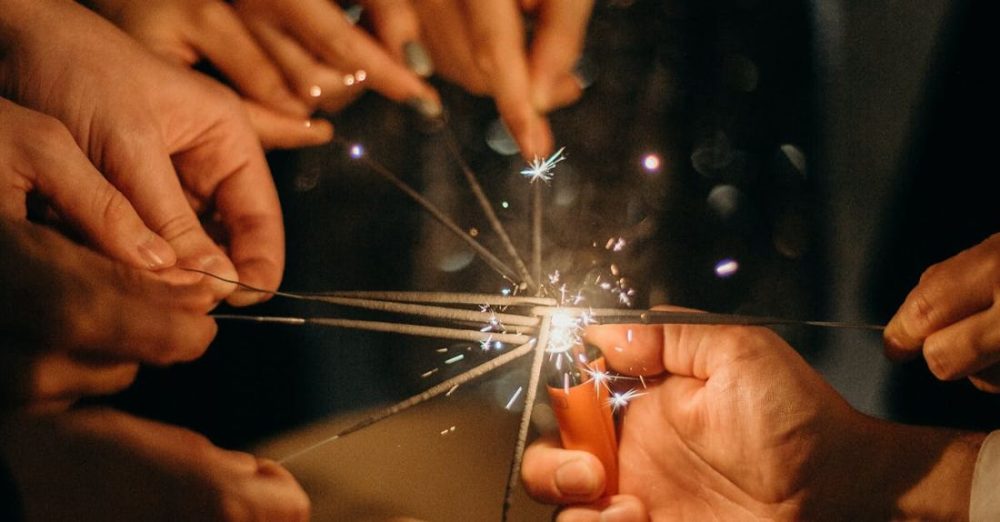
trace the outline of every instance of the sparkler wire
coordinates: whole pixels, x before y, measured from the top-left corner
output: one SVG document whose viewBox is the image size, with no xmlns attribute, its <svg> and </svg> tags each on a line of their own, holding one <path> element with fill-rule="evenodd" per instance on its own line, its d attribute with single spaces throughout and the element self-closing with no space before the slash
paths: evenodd
<svg viewBox="0 0 1000 522">
<path fill-rule="evenodd" d="M 542 240 L 543 218 L 543 202 L 542 183 L 534 183 L 532 186 L 532 269 L 536 278 L 540 280 L 542 276 Z"/>
<path fill-rule="evenodd" d="M 513 493 L 518 484 L 521 465 L 528 437 L 532 414 L 541 377 L 541 372 L 551 327 L 552 318 L 546 315 L 542 320 L 535 350 L 535 354 L 530 371 L 529 382 L 525 393 L 524 406 L 520 421 L 517 440 L 511 461 L 507 484 L 505 488 L 504 501 L 502 511 L 502 520 L 507 520 L 513 498 Z"/>
<path fill-rule="evenodd" d="M 340 438 L 355 432 L 442 394 L 448 394 L 457 387 L 490 372 L 515 360 L 531 352 L 535 345 L 534 339 L 513 349 L 455 377 L 442 382 L 420 393 L 379 411 L 351 425 L 332 436 L 295 452 L 280 459 L 279 463 L 283 464 L 293 459 Z"/>
<path fill-rule="evenodd" d="M 216 320 L 225 320 L 298 325 L 312 325 L 363 330 L 442 339 L 450 339 L 473 342 L 491 341 L 512 344 L 522 344 L 530 341 L 532 336 L 524 334 L 485 332 L 478 330 L 469 330 L 387 322 L 332 318 L 318 318 L 312 317 L 306 318 L 238 315 L 234 314 L 211 314 Z"/>
<path fill-rule="evenodd" d="M 513 306 L 534 305 L 552 307 L 559 305 L 556 299 L 540 297 L 506 296 L 491 294 L 430 292 L 392 291 L 388 292 L 376 291 L 343 291 L 326 293 L 316 295 L 325 295 L 362 298 L 403 302 L 444 303 L 451 304 L 485 305 L 506 307 Z"/>
<path fill-rule="evenodd" d="M 366 156 L 357 160 L 363 162 L 373 170 L 391 183 L 420 205 L 440 223 L 470 246 L 484 261 L 505 278 L 513 282 L 518 282 L 518 274 L 463 230 L 431 202 L 393 173 L 386 167 L 377 161 Z"/>
<path fill-rule="evenodd" d="M 514 262 L 516 267 L 524 281 L 533 289 L 537 289 L 541 274 L 537 274 L 533 278 L 526 265 L 501 222 L 498 218 L 493 207 L 482 188 L 475 174 L 464 160 L 455 137 L 450 127 L 446 127 L 445 140 L 453 156 L 457 161 L 464 176 L 494 232 L 498 235 L 503 246 Z"/>
<path fill-rule="evenodd" d="M 646 310 L 570 308 L 562 307 L 557 313 L 584 314 L 593 319 L 595 324 L 689 324 L 755 326 L 806 326 L 837 329 L 856 329 L 878 331 L 884 330 L 885 325 L 856 322 L 824 321 L 804 320 L 776 317 L 689 311 Z M 545 316 L 555 314 L 557 310 L 545 307 L 536 307 L 531 310 L 532 315 Z"/>
</svg>

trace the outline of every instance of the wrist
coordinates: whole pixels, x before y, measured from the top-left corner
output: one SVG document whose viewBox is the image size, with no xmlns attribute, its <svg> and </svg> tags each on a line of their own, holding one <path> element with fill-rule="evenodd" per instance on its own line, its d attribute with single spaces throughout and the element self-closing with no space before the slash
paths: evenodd
<svg viewBox="0 0 1000 522">
<path fill-rule="evenodd" d="M 872 491 L 882 498 L 873 500 L 889 518 L 896 520 L 968 520 L 973 473 L 979 449 L 986 435 L 982 433 L 899 424 L 870 418 L 865 431 L 869 440 L 868 451 L 872 473 Z"/>
</svg>

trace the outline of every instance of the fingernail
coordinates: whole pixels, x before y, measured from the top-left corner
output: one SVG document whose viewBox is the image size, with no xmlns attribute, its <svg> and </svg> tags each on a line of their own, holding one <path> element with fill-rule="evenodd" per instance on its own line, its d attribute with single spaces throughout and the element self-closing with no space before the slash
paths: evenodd
<svg viewBox="0 0 1000 522">
<path fill-rule="evenodd" d="M 407 100 L 406 104 L 415 110 L 420 114 L 426 118 L 433 119 L 439 118 L 443 113 L 443 109 L 440 103 L 434 100 L 425 98 L 412 98 Z"/>
<path fill-rule="evenodd" d="M 421 77 L 428 77 L 433 74 L 434 68 L 432 59 L 424 46 L 416 41 L 409 41 L 403 45 L 404 60 L 409 69 Z"/>
<path fill-rule="evenodd" d="M 169 244 L 161 238 L 155 235 L 143 243 L 138 245 L 137 249 L 141 257 L 149 269 L 156 270 L 164 268 L 173 263 L 167 262 L 174 257 L 172 249 Z"/>
<path fill-rule="evenodd" d="M 561 493 L 571 495 L 589 495 L 594 493 L 599 486 L 599 479 L 592 469 L 590 465 L 582 459 L 576 458 L 562 464 L 556 471 L 554 479 L 557 487 Z"/>
<path fill-rule="evenodd" d="M 620 504 L 613 504 L 601 512 L 599 519 L 600 522 L 622 522 L 634 519 L 632 511 L 628 506 Z"/>
</svg>

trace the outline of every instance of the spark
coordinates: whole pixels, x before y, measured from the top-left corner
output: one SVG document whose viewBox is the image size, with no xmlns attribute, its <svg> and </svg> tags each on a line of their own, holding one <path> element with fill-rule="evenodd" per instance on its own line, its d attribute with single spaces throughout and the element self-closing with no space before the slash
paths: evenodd
<svg viewBox="0 0 1000 522">
<path fill-rule="evenodd" d="M 443 436 L 449 433 L 453 433 L 456 429 L 456 426 L 451 426 L 451 427 L 441 431 L 440 434 Z"/>
<path fill-rule="evenodd" d="M 608 400 L 608 404 L 612 407 L 613 412 L 617 413 L 621 409 L 627 407 L 630 401 L 645 394 L 636 389 L 631 389 L 624 392 L 614 392 Z"/>
<path fill-rule="evenodd" d="M 458 385 L 454 385 L 445 393 L 445 397 L 450 397 L 453 393 L 456 389 L 457 390 L 459 386 Z"/>
<path fill-rule="evenodd" d="M 427 371 L 422 374 L 421 375 L 422 378 L 426 378 L 438 372 L 440 368 L 434 368 L 432 369 Z"/>
<path fill-rule="evenodd" d="M 445 363 L 450 365 L 460 361 L 464 359 L 464 354 L 460 354 L 446 360 Z"/>
<path fill-rule="evenodd" d="M 359 159 L 364 156 L 364 147 L 360 144 L 352 144 L 349 149 L 349 154 L 352 159 Z"/>
<path fill-rule="evenodd" d="M 480 342 L 480 347 L 482 351 L 488 351 L 493 340 L 492 336 L 490 336 Z"/>
<path fill-rule="evenodd" d="M 510 410 L 512 406 L 520 396 L 523 390 L 523 386 L 519 386 L 507 403 L 504 409 Z"/>
<path fill-rule="evenodd" d="M 530 167 L 519 172 L 524 176 L 529 178 L 532 183 L 538 180 L 548 183 L 553 177 L 553 170 L 556 164 L 564 160 L 563 152 L 565 147 L 561 148 L 551 156 L 545 160 L 535 157 L 528 166 Z"/>
<path fill-rule="evenodd" d="M 610 251 L 619 252 L 623 250 L 627 244 L 626 239 L 621 237 L 615 238 L 613 237 L 608 240 L 606 244 L 605 249 Z"/>
<path fill-rule="evenodd" d="M 587 367 L 583 369 L 593 381 L 595 387 L 595 391 L 599 393 L 602 384 L 610 390 L 609 384 L 615 377 L 607 371 L 604 371 Z"/>
</svg>

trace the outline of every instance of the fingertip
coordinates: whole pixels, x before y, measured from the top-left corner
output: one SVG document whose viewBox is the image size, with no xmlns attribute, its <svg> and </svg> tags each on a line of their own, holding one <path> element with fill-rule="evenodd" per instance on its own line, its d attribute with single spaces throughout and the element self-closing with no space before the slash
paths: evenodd
<svg viewBox="0 0 1000 522">
<path fill-rule="evenodd" d="M 264 291 L 257 291 L 242 287 L 229 295 L 226 300 L 231 306 L 242 307 L 260 303 L 268 300 L 273 296 L 272 292 L 278 289 L 282 276 L 282 268 L 269 259 L 257 258 L 249 260 L 239 261 L 237 267 L 241 283 L 253 288 L 259 289 Z"/>
<path fill-rule="evenodd" d="M 604 490 L 605 482 L 604 470 L 597 459 L 588 453 L 575 452 L 579 454 L 572 457 L 560 464 L 556 470 L 553 478 L 556 489 L 559 495 L 564 498 L 586 501 L 599 497 Z"/>
</svg>

